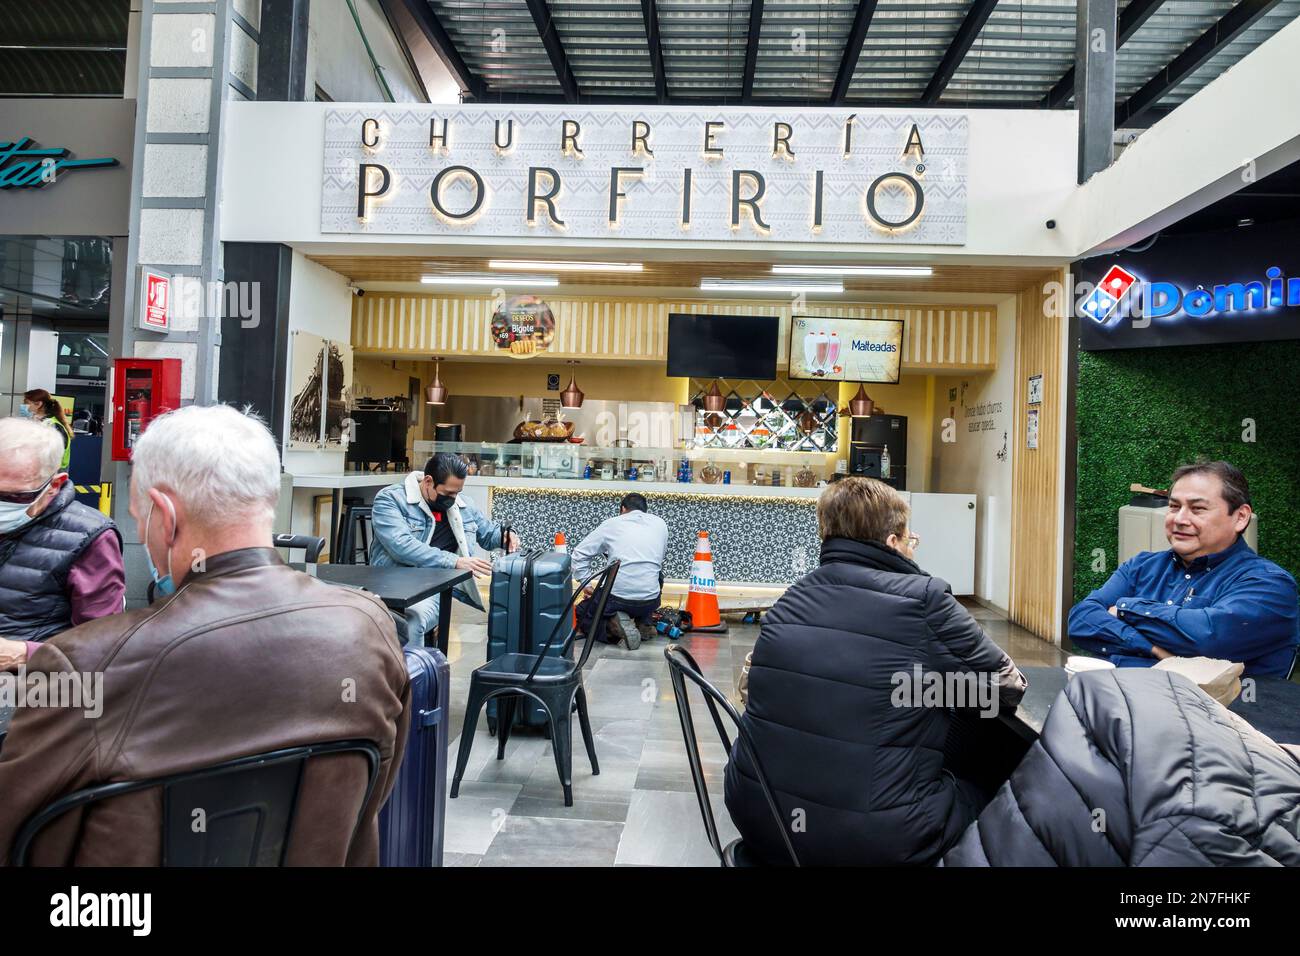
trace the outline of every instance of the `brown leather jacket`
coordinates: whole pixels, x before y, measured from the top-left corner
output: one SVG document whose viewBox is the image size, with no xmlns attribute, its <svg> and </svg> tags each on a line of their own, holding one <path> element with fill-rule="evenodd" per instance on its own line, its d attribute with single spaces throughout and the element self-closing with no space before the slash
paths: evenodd
<svg viewBox="0 0 1300 956">
<path fill-rule="evenodd" d="M 391 618 L 380 601 L 359 591 L 330 585 L 287 567 L 273 549 L 252 548 L 210 556 L 204 571 L 189 574 L 175 594 L 143 609 L 88 622 L 50 639 L 29 659 L 27 672 L 102 672 L 102 714 L 87 718 L 84 707 L 19 707 L 0 753 L 0 861 L 7 864 L 14 836 L 30 816 L 62 795 L 100 783 L 151 778 L 291 746 L 347 739 L 367 739 L 378 745 L 382 759 L 379 778 L 350 844 L 367 778 L 366 759 L 356 754 L 325 755 L 307 761 L 285 862 L 290 865 L 377 865 L 378 856 L 377 814 L 392 788 L 408 731 L 410 692 L 407 670 Z M 158 865 L 161 860 L 161 794 L 155 789 L 104 801 L 86 812 L 74 811 L 48 826 L 34 842 L 29 862 L 40 865 Z"/>
</svg>

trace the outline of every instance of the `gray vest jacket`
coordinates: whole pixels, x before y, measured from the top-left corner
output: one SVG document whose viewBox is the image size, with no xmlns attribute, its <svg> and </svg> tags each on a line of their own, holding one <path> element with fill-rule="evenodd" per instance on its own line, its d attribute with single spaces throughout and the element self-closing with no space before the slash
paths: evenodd
<svg viewBox="0 0 1300 956">
<path fill-rule="evenodd" d="M 71 604 L 67 590 L 68 575 L 77 558 L 100 535 L 111 530 L 121 548 L 121 538 L 113 522 L 101 513 L 76 501 L 72 483 L 68 481 L 45 511 L 30 524 L 9 535 L 0 536 L 0 636 L 14 640 L 41 641 L 71 627 Z"/>
</svg>

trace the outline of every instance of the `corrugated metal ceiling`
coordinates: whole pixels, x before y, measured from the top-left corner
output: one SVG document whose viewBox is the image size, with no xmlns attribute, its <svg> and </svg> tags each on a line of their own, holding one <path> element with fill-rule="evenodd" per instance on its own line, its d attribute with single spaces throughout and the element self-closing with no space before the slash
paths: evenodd
<svg viewBox="0 0 1300 956">
<path fill-rule="evenodd" d="M 999 0 L 990 12 L 979 0 L 867 0 L 871 14 L 859 54 L 853 58 L 853 27 L 860 0 L 764 0 L 753 54 L 751 102 L 833 102 L 837 76 L 849 55 L 843 103 L 918 104 L 931 85 L 938 106 L 1039 106 L 1073 66 L 1077 4 L 1071 0 Z M 656 18 L 669 101 L 733 102 L 744 97 L 752 0 L 532 0 L 554 23 L 581 99 L 655 102 L 656 82 L 646 15 Z M 563 92 L 526 0 L 426 0 L 449 32 L 460 54 L 494 100 L 559 98 Z M 1166 0 L 1117 53 L 1117 104 L 1123 104 L 1232 9 L 1235 0 Z M 1198 90 L 1300 14 L 1300 0 L 1283 0 L 1156 102 L 1157 111 L 1167 110 Z M 988 19 L 974 32 L 975 18 L 965 34 L 973 36 L 946 84 L 932 82 L 967 18 L 982 8 Z M 1121 15 L 1129 0 L 1119 0 Z"/>
</svg>

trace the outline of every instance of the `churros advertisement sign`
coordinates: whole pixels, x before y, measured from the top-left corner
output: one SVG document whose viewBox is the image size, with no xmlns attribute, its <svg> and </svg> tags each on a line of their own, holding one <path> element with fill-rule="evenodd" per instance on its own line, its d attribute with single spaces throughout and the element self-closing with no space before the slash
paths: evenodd
<svg viewBox="0 0 1300 956">
<path fill-rule="evenodd" d="M 550 308 L 540 297 L 533 295 L 520 295 L 509 298 L 494 312 L 491 322 L 491 332 L 497 348 L 507 352 L 513 357 L 526 358 L 545 351 L 550 347 L 555 335 L 555 318 Z"/>
</svg>

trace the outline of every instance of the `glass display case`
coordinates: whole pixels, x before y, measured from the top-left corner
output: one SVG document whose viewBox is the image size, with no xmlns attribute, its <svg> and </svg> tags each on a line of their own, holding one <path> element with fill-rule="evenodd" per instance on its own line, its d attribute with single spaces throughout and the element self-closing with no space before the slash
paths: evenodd
<svg viewBox="0 0 1300 956">
<path fill-rule="evenodd" d="M 417 462 L 441 451 L 463 455 L 471 463 L 471 474 L 487 477 L 549 478 L 554 479 L 753 485 L 788 487 L 815 487 L 829 476 L 826 455 L 753 448 L 680 448 L 624 446 L 602 447 L 565 441 L 492 443 L 415 441 L 413 448 Z"/>
</svg>

